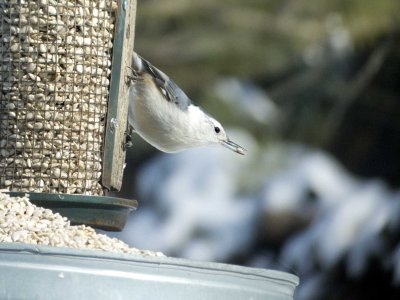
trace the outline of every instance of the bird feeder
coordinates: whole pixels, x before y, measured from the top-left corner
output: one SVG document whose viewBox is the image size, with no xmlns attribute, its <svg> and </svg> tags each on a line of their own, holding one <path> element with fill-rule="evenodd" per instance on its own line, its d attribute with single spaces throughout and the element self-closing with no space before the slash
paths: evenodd
<svg viewBox="0 0 400 300">
<path fill-rule="evenodd" d="M 0 189 L 7 189 L 12 195 L 29 194 L 31 202 L 48 207 L 68 217 L 74 223 L 82 223 L 110 230 L 122 230 L 130 210 L 136 208 L 137 201 L 107 197 L 106 191 L 121 188 L 125 155 L 124 151 L 128 101 L 127 74 L 132 56 L 136 0 L 0 0 Z M 50 298 L 62 299 L 95 297 L 96 299 L 129 298 L 134 294 L 141 299 L 292 299 L 298 277 L 279 272 L 208 263 L 198 263 L 164 257 L 151 258 L 14 243 L 0 243 L 0 298 Z"/>
<path fill-rule="evenodd" d="M 105 196 L 108 190 L 121 188 L 125 156 L 124 147 L 127 118 L 128 85 L 125 79 L 129 68 L 133 47 L 136 1 L 128 0 L 0 0 L 0 188 L 15 193 L 30 193 L 32 201 L 41 201 L 56 210 L 63 208 L 65 214 L 77 223 L 82 223 L 89 207 L 93 213 L 98 207 L 100 219 L 89 221 L 90 225 L 112 229 L 121 229 L 126 220 L 113 221 L 115 216 L 108 216 L 106 212 L 120 212 L 119 219 L 138 206 L 135 200 L 117 199 Z"/>
</svg>

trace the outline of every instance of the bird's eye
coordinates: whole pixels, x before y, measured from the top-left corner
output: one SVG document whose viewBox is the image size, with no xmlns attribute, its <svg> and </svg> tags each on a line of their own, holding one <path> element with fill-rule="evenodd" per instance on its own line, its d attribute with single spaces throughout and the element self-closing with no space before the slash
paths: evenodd
<svg viewBox="0 0 400 300">
<path fill-rule="evenodd" d="M 220 128 L 218 127 L 214 127 L 215 132 L 218 133 L 220 132 Z"/>
</svg>

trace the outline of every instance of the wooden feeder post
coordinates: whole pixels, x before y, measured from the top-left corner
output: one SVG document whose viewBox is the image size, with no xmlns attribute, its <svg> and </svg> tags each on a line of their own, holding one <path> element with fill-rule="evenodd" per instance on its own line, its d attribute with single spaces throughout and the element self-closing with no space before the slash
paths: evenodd
<svg viewBox="0 0 400 300">
<path fill-rule="evenodd" d="M 129 88 L 127 80 L 130 70 L 132 56 L 133 52 L 137 0 L 123 0 L 118 2 L 118 13 L 119 17 L 117 21 L 115 33 L 112 66 L 112 71 L 110 93 L 110 97 L 108 109 L 104 151 L 103 162 L 103 174 L 102 183 L 105 188 L 120 190 L 122 183 L 123 173 L 125 162 L 125 151 L 124 146 L 126 139 L 128 104 Z"/>
</svg>

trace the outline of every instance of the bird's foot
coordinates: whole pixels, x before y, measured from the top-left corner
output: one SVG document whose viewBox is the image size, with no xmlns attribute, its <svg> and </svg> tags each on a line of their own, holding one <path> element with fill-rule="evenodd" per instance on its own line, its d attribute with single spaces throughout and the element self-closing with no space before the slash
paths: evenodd
<svg viewBox="0 0 400 300">
<path fill-rule="evenodd" d="M 126 150 L 126 148 L 129 148 L 133 146 L 132 137 L 132 133 L 133 135 L 134 130 L 132 126 L 128 125 L 128 128 L 125 134 L 125 142 L 123 146 L 123 149 Z"/>
<path fill-rule="evenodd" d="M 131 84 L 137 81 L 138 79 L 138 74 L 132 67 L 128 66 L 129 71 L 127 75 L 126 76 L 126 82 L 127 84 Z"/>
</svg>

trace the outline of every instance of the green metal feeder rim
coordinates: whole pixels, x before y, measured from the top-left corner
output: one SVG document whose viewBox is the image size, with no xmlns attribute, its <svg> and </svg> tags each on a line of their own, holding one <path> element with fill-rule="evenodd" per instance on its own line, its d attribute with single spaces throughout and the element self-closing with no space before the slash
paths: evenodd
<svg viewBox="0 0 400 300">
<path fill-rule="evenodd" d="M 83 224 L 97 228 L 112 231 L 121 231 L 125 225 L 130 213 L 138 207 L 138 200 L 120 198 L 107 196 L 97 196 L 73 194 L 30 193 L 20 192 L 7 192 L 12 197 L 21 197 L 27 195 L 33 204 L 50 209 L 55 212 L 59 213 L 70 220 L 72 225 L 78 225 Z"/>
</svg>

